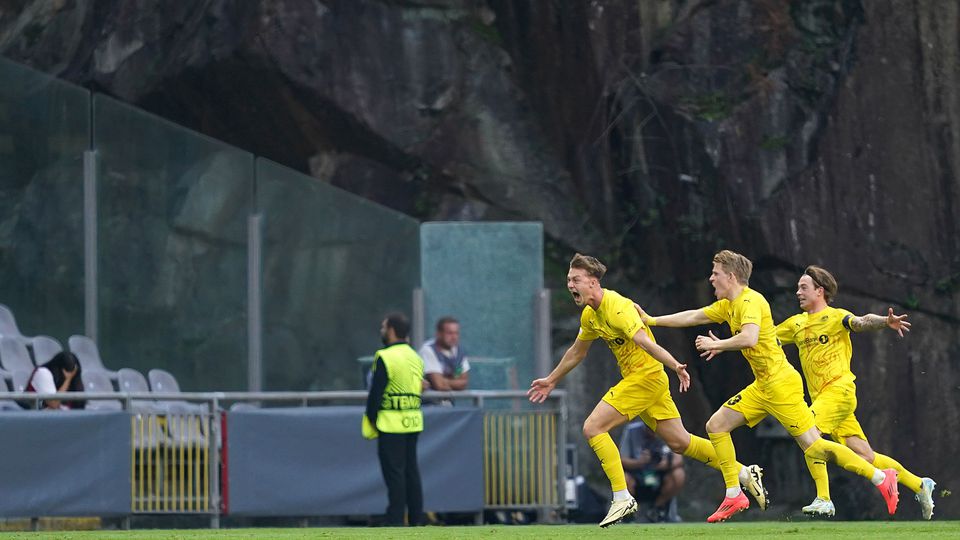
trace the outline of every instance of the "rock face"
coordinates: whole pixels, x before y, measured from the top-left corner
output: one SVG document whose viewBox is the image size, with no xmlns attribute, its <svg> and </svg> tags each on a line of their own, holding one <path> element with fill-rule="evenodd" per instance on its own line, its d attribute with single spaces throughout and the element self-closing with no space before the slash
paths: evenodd
<svg viewBox="0 0 960 540">
<path fill-rule="evenodd" d="M 769 298 L 778 321 L 798 310 L 792 293 L 805 265 L 819 263 L 836 273 L 842 288 L 837 304 L 857 312 L 884 312 L 887 306 L 910 313 L 915 329 L 904 341 L 888 334 L 853 338 L 859 386 L 859 417 L 875 448 L 949 488 L 960 479 L 951 451 L 960 445 L 960 312 L 960 237 L 956 217 L 960 147 L 960 9 L 954 1 L 910 3 L 899 0 L 756 0 L 533 2 L 525 0 L 381 1 L 169 2 L 20 1 L 0 5 L 0 54 L 145 108 L 192 128 L 423 219 L 542 220 L 548 239 L 548 285 L 562 290 L 565 263 L 574 249 L 597 254 L 613 268 L 608 283 L 658 313 L 704 305 L 712 299 L 705 281 L 713 251 L 725 247 L 741 251 L 756 263 L 751 285 Z M 698 434 L 711 411 L 750 380 L 746 363 L 729 353 L 706 365 L 696 360 L 692 331 L 657 330 L 658 339 L 693 368 L 694 390 L 677 400 L 689 429 Z M 789 512 L 813 496 L 792 441 L 758 438 L 744 429 L 735 436 L 742 459 L 777 469 L 769 487 Z M 605 367 L 575 371 L 567 384 L 575 396 L 571 418 L 582 419 L 615 376 L 615 365 L 596 353 L 588 361 Z M 880 503 L 863 494 L 865 484 L 841 471 L 834 490 L 841 518 L 880 517 Z M 706 513 L 721 486 L 716 473 L 691 464 L 690 512 Z M 557 293 L 557 347 L 574 338 L 571 302 Z M 936 516 L 958 517 L 960 510 L 952 498 L 940 500 Z M 919 516 L 909 491 L 904 489 L 903 515 Z M 595 459 L 584 453 L 580 462 L 593 468 Z"/>
</svg>

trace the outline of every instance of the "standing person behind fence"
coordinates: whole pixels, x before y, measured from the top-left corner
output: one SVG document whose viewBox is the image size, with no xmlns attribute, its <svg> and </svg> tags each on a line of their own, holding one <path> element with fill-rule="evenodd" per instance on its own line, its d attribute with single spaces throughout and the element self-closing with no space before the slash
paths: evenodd
<svg viewBox="0 0 960 540">
<path fill-rule="evenodd" d="M 420 348 L 419 353 L 423 359 L 424 367 L 424 374 L 429 384 L 429 389 L 439 391 L 464 390 L 468 388 L 470 366 L 463 349 L 460 345 L 460 322 L 452 316 L 444 316 L 437 321 L 435 337 L 426 341 Z"/>
<path fill-rule="evenodd" d="M 83 386 L 80 363 L 73 353 L 63 351 L 57 354 L 47 362 L 34 369 L 25 387 L 25 391 L 46 394 L 69 392 L 83 392 Z M 86 401 L 64 401 L 54 399 L 41 401 L 40 408 L 53 410 L 64 409 L 81 409 L 85 408 Z"/>
<path fill-rule="evenodd" d="M 388 491 L 388 503 L 384 525 L 403 526 L 405 509 L 410 525 L 421 525 L 423 513 L 423 498 L 421 480 L 417 460 L 417 439 L 423 428 L 423 417 L 421 409 L 421 396 L 424 362 L 408 342 L 410 323 L 404 314 L 394 313 L 387 316 L 381 323 L 381 338 L 385 347 L 376 352 L 372 371 L 373 375 L 362 424 L 363 436 L 369 439 L 378 438 L 378 455 L 382 472 Z"/>
</svg>

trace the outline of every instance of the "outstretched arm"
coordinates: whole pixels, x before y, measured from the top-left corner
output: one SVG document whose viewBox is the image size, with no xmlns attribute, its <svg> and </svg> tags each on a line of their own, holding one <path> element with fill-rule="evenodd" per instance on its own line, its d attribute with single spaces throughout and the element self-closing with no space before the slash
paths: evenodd
<svg viewBox="0 0 960 540">
<path fill-rule="evenodd" d="M 690 385 L 690 377 L 686 370 L 686 365 L 680 363 L 665 349 L 656 343 L 648 336 L 646 332 L 641 330 L 634 335 L 633 341 L 655 359 L 663 364 L 668 368 L 676 372 L 680 381 L 680 392 L 686 391 Z"/>
<path fill-rule="evenodd" d="M 642 321 L 648 326 L 677 327 L 687 327 L 707 324 L 714 322 L 706 316 L 702 309 L 688 310 L 668 315 L 654 317 L 646 313 L 638 304 L 634 303 L 635 309 L 640 313 Z"/>
<path fill-rule="evenodd" d="M 555 368 L 547 377 L 536 379 L 532 382 L 527 393 L 530 401 L 536 403 L 543 403 L 561 379 L 581 362 L 586 355 L 592 342 L 576 339 L 573 344 L 566 352 L 559 363 Z"/>
<path fill-rule="evenodd" d="M 888 327 L 898 333 L 900 337 L 904 337 L 904 332 L 910 332 L 911 323 L 906 321 L 908 314 L 899 315 L 895 315 L 892 307 L 888 309 L 888 315 L 885 317 L 875 314 L 868 314 L 858 317 L 851 317 L 848 322 L 850 329 L 856 332 L 879 330 Z"/>
</svg>

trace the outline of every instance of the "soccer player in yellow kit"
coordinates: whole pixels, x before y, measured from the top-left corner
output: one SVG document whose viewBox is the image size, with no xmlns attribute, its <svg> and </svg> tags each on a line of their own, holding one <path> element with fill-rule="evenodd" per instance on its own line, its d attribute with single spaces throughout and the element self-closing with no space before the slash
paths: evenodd
<svg viewBox="0 0 960 540">
<path fill-rule="evenodd" d="M 852 344 L 850 338 L 850 331 L 879 330 L 888 327 L 902 335 L 911 328 L 906 315 L 895 315 L 891 307 L 886 317 L 870 313 L 859 317 L 846 310 L 829 306 L 839 289 L 836 280 L 828 271 L 817 266 L 809 266 L 799 280 L 796 294 L 803 313 L 792 316 L 777 326 L 777 336 L 782 344 L 794 343 L 798 348 L 802 370 L 812 402 L 811 408 L 819 431 L 851 449 L 878 468 L 891 468 L 897 470 L 899 482 L 916 493 L 924 519 L 931 519 L 934 507 L 933 494 L 936 484 L 931 478 L 920 478 L 906 469 L 896 460 L 873 451 L 854 413 L 857 405 L 855 377 L 851 370 Z M 834 516 L 835 508 L 830 498 L 828 475 L 825 462 L 806 456 L 806 462 L 817 488 L 817 496 L 812 503 L 802 509 L 805 514 L 812 515 Z"/>
<path fill-rule="evenodd" d="M 689 387 L 690 379 L 685 366 L 655 342 L 651 330 L 643 324 L 633 302 L 614 291 L 601 288 L 599 281 L 605 274 L 607 268 L 593 257 L 576 254 L 571 261 L 567 279 L 567 287 L 577 305 L 583 307 L 579 335 L 553 371 L 546 377 L 533 380 L 527 394 L 531 402 L 542 403 L 565 375 L 579 364 L 586 355 L 591 344 L 598 338 L 603 339 L 616 357 L 623 379 L 609 390 L 584 422 L 583 432 L 611 483 L 614 498 L 608 513 L 599 525 L 606 527 L 637 511 L 637 503 L 629 493 L 618 449 L 609 434 L 610 430 L 638 416 L 674 451 L 702 462 L 719 470 L 717 455 L 709 440 L 689 434 L 684 427 L 670 392 L 664 365 L 677 373 L 682 393 Z M 747 467 L 731 461 L 734 479 L 739 479 L 763 509 L 767 504 L 759 467 L 754 465 Z"/>
<path fill-rule="evenodd" d="M 756 380 L 727 401 L 707 422 L 706 430 L 719 458 L 727 490 L 724 500 L 716 512 L 707 518 L 707 522 L 720 522 L 749 507 L 749 502 L 741 490 L 737 478 L 736 455 L 730 434 L 732 430 L 745 424 L 753 427 L 771 413 L 798 442 L 805 455 L 816 459 L 833 461 L 848 470 L 871 480 L 880 490 L 890 514 L 894 514 L 898 500 L 896 472 L 893 468 L 881 471 L 845 446 L 821 438 L 811 412 L 804 401 L 802 381 L 799 373 L 790 365 L 778 343 L 769 305 L 762 295 L 747 287 L 753 264 L 745 257 L 726 249 L 714 255 L 712 272 L 709 281 L 713 285 L 717 302 L 705 307 L 654 318 L 641 311 L 644 322 L 652 326 L 684 327 L 723 322 L 728 323 L 733 334 L 732 338 L 718 339 L 712 332 L 696 337 L 696 347 L 708 361 L 720 351 L 739 350 L 748 361 Z"/>
</svg>

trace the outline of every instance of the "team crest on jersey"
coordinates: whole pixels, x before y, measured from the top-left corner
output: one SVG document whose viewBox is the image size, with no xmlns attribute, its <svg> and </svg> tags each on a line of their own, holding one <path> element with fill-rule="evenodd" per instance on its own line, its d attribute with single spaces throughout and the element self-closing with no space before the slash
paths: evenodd
<svg viewBox="0 0 960 540">
<path fill-rule="evenodd" d="M 822 344 L 824 344 L 828 343 L 829 339 L 830 338 L 826 335 L 821 335 L 818 337 L 818 341 Z"/>
<path fill-rule="evenodd" d="M 821 317 L 820 321 L 823 322 L 827 321 L 829 318 L 829 316 L 825 315 Z"/>
</svg>

